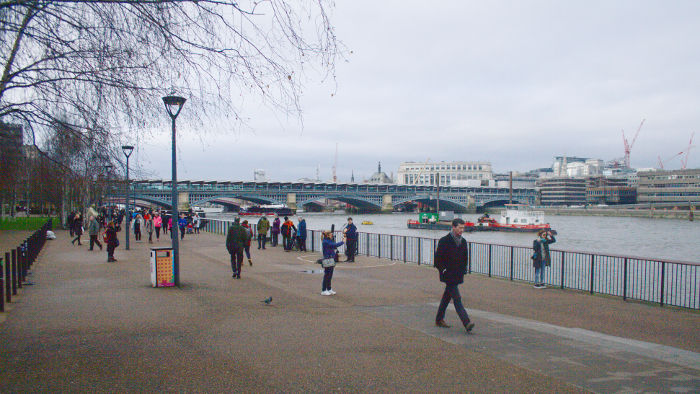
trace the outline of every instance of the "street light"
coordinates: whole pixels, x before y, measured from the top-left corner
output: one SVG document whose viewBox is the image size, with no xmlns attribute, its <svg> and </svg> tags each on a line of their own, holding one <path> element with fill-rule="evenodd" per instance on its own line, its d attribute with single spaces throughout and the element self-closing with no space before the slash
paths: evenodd
<svg viewBox="0 0 700 394">
<path fill-rule="evenodd" d="M 126 207 L 125 210 L 127 222 L 126 223 L 126 234 L 125 241 L 126 239 L 125 248 L 126 250 L 130 250 L 129 243 L 130 223 L 131 215 L 129 212 L 129 199 L 130 193 L 129 170 L 129 158 L 132 153 L 134 148 L 133 146 L 126 145 L 121 147 L 126 157 L 126 189 L 127 189 L 125 202 Z"/>
<path fill-rule="evenodd" d="M 109 201 L 111 199 L 110 192 L 110 173 L 114 165 L 110 164 L 105 164 L 107 165 L 104 165 L 106 176 L 107 202 L 107 206 Z M 109 218 L 111 221 L 111 209 L 108 209 L 107 212 L 109 214 Z"/>
<path fill-rule="evenodd" d="M 178 232 L 179 228 L 177 222 L 179 218 L 178 207 L 177 173 L 176 156 L 176 119 L 180 112 L 186 100 L 185 98 L 177 96 L 166 96 L 162 98 L 165 105 L 166 110 L 171 118 L 172 124 L 172 173 L 171 190 L 172 222 L 173 224 L 171 232 L 173 253 L 174 278 L 176 286 L 180 287 L 179 266 L 179 241 Z"/>
</svg>

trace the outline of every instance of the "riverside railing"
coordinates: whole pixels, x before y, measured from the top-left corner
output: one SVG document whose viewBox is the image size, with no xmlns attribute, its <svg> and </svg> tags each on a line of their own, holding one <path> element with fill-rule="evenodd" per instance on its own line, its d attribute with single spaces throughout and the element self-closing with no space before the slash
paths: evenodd
<svg viewBox="0 0 700 394">
<path fill-rule="evenodd" d="M 4 258 L 0 257 L 0 262 L 1 266 L 0 273 L 0 312 L 4 312 L 4 308 L 5 302 L 12 303 L 12 296 L 18 295 L 18 289 L 22 289 L 24 285 L 32 284 L 26 281 L 31 267 L 38 256 L 46 241 L 46 232 L 52 228 L 52 220 L 49 219 L 37 230 L 17 247 L 12 249 L 8 252 L 4 253 Z"/>
<path fill-rule="evenodd" d="M 549 286 L 621 297 L 625 300 L 637 300 L 700 310 L 700 264 L 638 257 L 611 255 L 551 249 L 551 266 L 546 270 L 545 281 Z M 468 241 L 469 260 L 468 273 L 477 273 L 493 277 L 530 282 L 534 282 L 534 270 L 531 259 L 532 249 L 528 247 L 472 242 Z M 438 239 L 400 235 L 369 233 L 358 233 L 357 254 L 424 265 L 432 265 Z M 321 251 L 321 230 L 307 230 L 306 248 L 310 251 Z M 210 219 L 205 226 L 206 231 L 225 234 L 233 221 Z M 343 232 L 335 231 L 335 239 L 341 239 Z M 344 246 L 338 249 L 342 254 L 345 250 Z M 254 223 L 252 227 L 254 235 L 256 227 Z"/>
</svg>

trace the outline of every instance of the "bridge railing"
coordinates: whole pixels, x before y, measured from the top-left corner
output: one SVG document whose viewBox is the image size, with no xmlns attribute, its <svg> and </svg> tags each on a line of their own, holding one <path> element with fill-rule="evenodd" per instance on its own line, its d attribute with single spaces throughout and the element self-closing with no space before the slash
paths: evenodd
<svg viewBox="0 0 700 394">
<path fill-rule="evenodd" d="M 629 256 L 621 256 L 552 249 L 551 254 L 551 266 L 546 270 L 545 281 L 549 286 L 615 296 L 629 299 L 700 310 L 700 264 Z M 528 247 L 474 242 L 468 242 L 469 260 L 467 268 L 468 273 L 477 273 L 489 276 L 527 282 L 534 282 L 534 270 L 531 259 L 532 249 Z M 432 265 L 438 239 L 422 237 L 372 233 L 358 233 L 357 254 L 423 265 Z M 307 251 L 321 251 L 321 230 L 308 230 L 306 242 Z M 232 222 L 212 219 L 205 226 L 206 231 L 225 235 Z M 335 238 L 340 240 L 343 232 L 335 231 Z M 338 249 L 341 254 L 345 252 L 345 244 Z"/>
</svg>

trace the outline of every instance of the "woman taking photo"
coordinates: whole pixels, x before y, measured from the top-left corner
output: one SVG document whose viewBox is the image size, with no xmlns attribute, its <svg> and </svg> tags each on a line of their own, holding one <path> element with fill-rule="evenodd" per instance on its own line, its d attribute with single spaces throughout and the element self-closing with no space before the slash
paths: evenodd
<svg viewBox="0 0 700 394">
<path fill-rule="evenodd" d="M 324 275 L 322 285 L 322 290 L 321 295 L 328 296 L 337 294 L 332 290 L 331 283 L 333 273 L 335 264 L 336 253 L 336 249 L 340 246 L 344 244 L 344 242 L 334 242 L 332 231 L 324 231 L 323 234 L 322 246 L 323 256 L 322 265 L 324 268 Z"/>
<path fill-rule="evenodd" d="M 538 238 L 533 241 L 533 264 L 535 271 L 534 288 L 546 288 L 545 281 L 545 267 L 550 266 L 551 260 L 549 248 L 549 244 L 556 242 L 556 240 L 551 232 L 546 230 L 540 230 L 538 233 Z"/>
</svg>

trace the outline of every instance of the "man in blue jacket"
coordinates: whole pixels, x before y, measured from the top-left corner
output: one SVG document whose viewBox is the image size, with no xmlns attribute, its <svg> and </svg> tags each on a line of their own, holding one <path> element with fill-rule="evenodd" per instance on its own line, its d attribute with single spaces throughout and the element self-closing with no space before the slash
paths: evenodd
<svg viewBox="0 0 700 394">
<path fill-rule="evenodd" d="M 446 309 L 449 304 L 450 300 L 453 300 L 456 311 L 460 318 L 467 332 L 471 332 L 474 327 L 461 301 L 461 297 L 457 286 L 462 283 L 466 271 L 468 260 L 468 250 L 467 243 L 462 236 L 464 229 L 464 220 L 457 218 L 452 221 L 452 230 L 447 235 L 440 239 L 434 257 L 435 267 L 438 269 L 440 281 L 446 285 L 438 310 L 435 322 L 436 326 L 441 327 L 451 327 L 444 322 Z"/>
<path fill-rule="evenodd" d="M 346 262 L 354 262 L 354 258 L 356 253 L 358 236 L 357 227 L 353 224 L 353 220 L 349 216 L 348 223 L 344 230 L 344 234 L 346 238 L 346 252 L 347 257 Z"/>
</svg>

